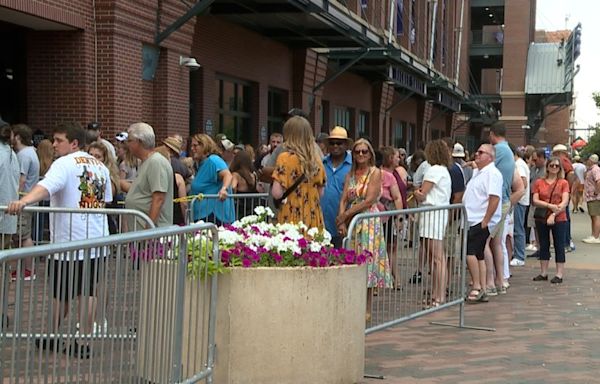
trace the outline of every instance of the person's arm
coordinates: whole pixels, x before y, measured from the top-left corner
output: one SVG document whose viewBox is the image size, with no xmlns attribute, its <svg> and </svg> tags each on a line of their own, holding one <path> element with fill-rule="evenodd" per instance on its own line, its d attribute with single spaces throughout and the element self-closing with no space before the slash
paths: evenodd
<svg viewBox="0 0 600 384">
<path fill-rule="evenodd" d="M 361 202 L 351 207 L 342 214 L 339 219 L 344 222 L 348 224 L 353 217 L 357 214 L 364 211 L 376 203 L 381 192 L 381 172 L 378 168 L 374 168 L 373 173 L 370 177 L 365 199 Z"/>
<path fill-rule="evenodd" d="M 121 191 L 125 192 L 126 193 L 128 192 L 132 184 L 130 181 L 122 179 L 120 179 L 119 184 Z"/>
<path fill-rule="evenodd" d="M 462 203 L 462 199 L 464 194 L 464 189 L 463 191 L 457 192 L 454 193 L 452 197 L 452 204 L 458 204 Z"/>
<path fill-rule="evenodd" d="M 237 190 L 239 182 L 239 175 L 237 172 L 233 172 L 235 173 L 232 173 L 233 178 L 232 181 L 231 186 L 234 193 L 237 193 Z"/>
<path fill-rule="evenodd" d="M 418 202 L 422 202 L 425 201 L 427 195 L 431 190 L 433 188 L 434 184 L 433 182 L 426 180 L 428 181 L 423 181 L 423 182 L 420 189 L 414 191 L 414 195 Z"/>
<path fill-rule="evenodd" d="M 561 202 L 557 205 L 553 205 L 557 208 L 556 209 L 552 209 L 552 213 L 548 216 L 547 220 L 547 224 L 550 225 L 554 225 L 555 223 L 556 218 L 557 214 L 558 214 L 568 206 L 569 202 L 570 195 L 569 191 L 563 191 L 562 195 L 561 196 Z"/>
<path fill-rule="evenodd" d="M 219 198 L 219 200 L 223 201 L 224 200 L 228 197 L 228 189 L 231 185 L 232 183 L 233 177 L 231 173 L 228 169 L 222 169 L 218 174 L 219 177 L 222 181 L 222 187 L 220 191 L 218 192 Z"/>
<path fill-rule="evenodd" d="M 403 209 L 402 197 L 398 186 L 397 183 L 393 183 L 390 188 L 390 194 L 393 201 L 396 209 L 399 210 Z"/>
<path fill-rule="evenodd" d="M 151 199 L 150 208 L 148 215 L 152 221 L 156 224 L 158 223 L 158 219 L 163 205 L 166 199 L 166 192 L 159 192 L 157 191 L 152 193 Z"/>
<path fill-rule="evenodd" d="M 7 212 L 9 214 L 17 214 L 21 212 L 25 206 L 29 205 L 34 204 L 42 200 L 47 199 L 50 197 L 48 190 L 37 183 L 28 194 L 24 196 L 19 200 L 8 203 Z"/>
<path fill-rule="evenodd" d="M 19 185 L 18 190 L 19 192 L 23 192 L 26 179 L 26 175 L 25 174 L 21 174 L 19 180 Z"/>
<path fill-rule="evenodd" d="M 515 168 L 511 188 L 512 192 L 510 196 L 510 202 L 512 206 L 515 206 L 522 197 L 524 196 L 525 192 L 523 177 L 521 177 L 516 167 Z"/>
<path fill-rule="evenodd" d="M 274 199 L 280 199 L 283 195 L 284 193 L 284 189 L 282 185 L 277 181 L 273 181 L 271 187 L 271 194 Z"/>
<path fill-rule="evenodd" d="M 275 167 L 269 167 L 265 166 L 257 172 L 257 174 L 259 181 L 266 183 L 273 183 L 273 179 L 272 176 L 273 172 L 275 169 Z"/>
<path fill-rule="evenodd" d="M 500 201 L 500 197 L 495 195 L 489 195 L 488 202 L 488 206 L 485 213 L 484 217 L 481 223 L 481 227 L 485 229 L 488 225 L 498 206 Z"/>
<path fill-rule="evenodd" d="M 185 181 L 182 175 L 176 173 L 175 176 L 176 183 L 176 187 L 178 191 L 178 197 L 184 197 L 187 195 L 187 191 Z M 180 207 L 183 217 L 186 217 L 187 209 L 187 201 L 183 200 L 184 201 L 180 201 Z"/>
</svg>

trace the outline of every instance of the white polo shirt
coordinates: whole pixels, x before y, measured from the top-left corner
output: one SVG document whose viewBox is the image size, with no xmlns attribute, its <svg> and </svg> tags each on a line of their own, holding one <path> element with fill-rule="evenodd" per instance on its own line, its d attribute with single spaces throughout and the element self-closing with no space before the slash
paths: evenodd
<svg viewBox="0 0 600 384">
<path fill-rule="evenodd" d="M 493 162 L 479 170 L 474 170 L 473 176 L 467 185 L 463 198 L 463 203 L 466 209 L 468 223 L 470 227 L 480 223 L 484 218 L 488 205 L 490 195 L 502 198 L 502 190 L 503 180 L 502 175 Z M 499 203 L 488 225 L 491 232 L 501 219 L 501 203 Z"/>
<path fill-rule="evenodd" d="M 514 162 L 520 176 L 526 179 L 525 192 L 524 196 L 517 203 L 523 206 L 530 206 L 530 182 L 529 184 L 530 176 L 530 170 L 528 166 L 523 159 L 519 158 Z"/>
</svg>

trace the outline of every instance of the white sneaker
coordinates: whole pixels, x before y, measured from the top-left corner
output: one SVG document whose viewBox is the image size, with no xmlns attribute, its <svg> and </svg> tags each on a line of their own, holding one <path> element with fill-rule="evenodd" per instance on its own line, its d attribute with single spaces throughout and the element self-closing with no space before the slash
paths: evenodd
<svg viewBox="0 0 600 384">
<path fill-rule="evenodd" d="M 589 244 L 600 244 L 600 236 L 599 238 L 591 237 L 592 238 L 583 239 L 582 241 Z"/>
<path fill-rule="evenodd" d="M 525 249 L 527 251 L 536 251 L 538 250 L 536 246 L 532 244 L 528 244 Z"/>
<path fill-rule="evenodd" d="M 591 235 L 587 237 L 582 239 L 582 242 L 586 242 L 595 238 Z"/>
<path fill-rule="evenodd" d="M 510 261 L 510 266 L 524 266 L 525 264 L 525 262 L 515 258 Z"/>
</svg>

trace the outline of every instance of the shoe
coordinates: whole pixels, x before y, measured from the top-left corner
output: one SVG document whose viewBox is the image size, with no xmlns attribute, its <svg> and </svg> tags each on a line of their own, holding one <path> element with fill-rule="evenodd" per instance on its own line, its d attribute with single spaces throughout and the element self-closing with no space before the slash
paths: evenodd
<svg viewBox="0 0 600 384">
<path fill-rule="evenodd" d="M 75 341 L 72 345 L 68 346 L 63 352 L 71 356 L 81 359 L 89 359 L 91 356 L 91 350 L 89 345 L 81 345 L 76 342 L 78 341 Z"/>
<path fill-rule="evenodd" d="M 569 253 L 574 251 L 575 249 L 575 247 L 574 247 L 569 246 L 565 248 L 565 253 Z"/>
<path fill-rule="evenodd" d="M 526 256 L 528 258 L 539 258 L 539 251 L 535 251 L 535 252 Z"/>
<path fill-rule="evenodd" d="M 582 207 L 579 207 L 579 211 L 582 213 L 586 212 L 585 211 Z"/>
<path fill-rule="evenodd" d="M 498 290 L 497 288 L 497 293 L 500 294 L 506 294 L 507 292 L 507 288 L 502 285 Z"/>
<path fill-rule="evenodd" d="M 23 280 L 26 281 L 32 281 L 36 279 L 36 277 L 35 273 L 32 273 L 32 271 L 28 269 L 25 269 L 23 275 Z M 11 274 L 11 281 L 14 282 L 17 280 L 17 271 L 12 271 Z"/>
<path fill-rule="evenodd" d="M 581 241 L 584 242 L 586 242 L 592 239 L 594 239 L 594 236 L 591 235 L 587 237 L 582 239 Z"/>
<path fill-rule="evenodd" d="M 515 258 L 510 261 L 510 266 L 523 266 L 525 265 L 525 261 L 523 261 Z"/>
<path fill-rule="evenodd" d="M 548 276 L 547 275 L 545 276 L 540 274 L 540 275 L 537 276 L 533 278 L 533 281 L 546 281 L 548 280 Z"/>
<path fill-rule="evenodd" d="M 485 292 L 487 296 L 492 296 L 490 297 L 496 296 L 498 295 L 498 291 L 497 291 L 496 287 L 492 287 L 490 288 L 486 288 Z"/>
<path fill-rule="evenodd" d="M 528 244 L 525 249 L 527 251 L 537 251 L 538 249 L 535 245 L 531 244 Z"/>
<path fill-rule="evenodd" d="M 412 284 L 416 284 L 421 283 L 422 279 L 422 273 L 419 271 L 418 271 L 414 273 L 410 280 L 411 285 Z"/>
<path fill-rule="evenodd" d="M 591 237 L 581 240 L 584 242 L 590 244 L 600 244 L 600 237 L 598 238 L 596 238 L 592 236 L 589 236 Z"/>
<path fill-rule="evenodd" d="M 561 278 L 556 276 L 552 278 L 550 282 L 553 284 L 559 284 L 563 282 L 563 278 Z"/>
<path fill-rule="evenodd" d="M 569 247 L 572 248 L 573 251 L 576 250 L 576 247 L 573 241 L 571 240 L 570 239 Z"/>
<path fill-rule="evenodd" d="M 510 283 L 508 281 L 504 281 L 503 283 L 503 287 L 507 289 L 510 288 Z"/>
</svg>

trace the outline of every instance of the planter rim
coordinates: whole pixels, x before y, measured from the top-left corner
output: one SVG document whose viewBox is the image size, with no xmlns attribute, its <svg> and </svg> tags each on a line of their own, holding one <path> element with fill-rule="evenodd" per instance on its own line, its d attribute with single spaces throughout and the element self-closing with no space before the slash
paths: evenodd
<svg viewBox="0 0 600 384">
<path fill-rule="evenodd" d="M 291 267 L 287 267 L 271 266 L 267 267 L 263 266 L 257 267 L 243 267 L 239 266 L 233 267 L 225 267 L 226 270 L 241 270 L 245 271 L 260 270 L 286 270 L 284 271 L 293 270 L 300 270 L 304 271 L 309 270 L 317 271 L 322 270 L 338 269 L 342 269 L 358 267 L 362 267 L 367 264 L 360 265 L 356 264 L 343 264 L 345 265 L 340 265 L 324 267 L 299 266 Z"/>
</svg>

